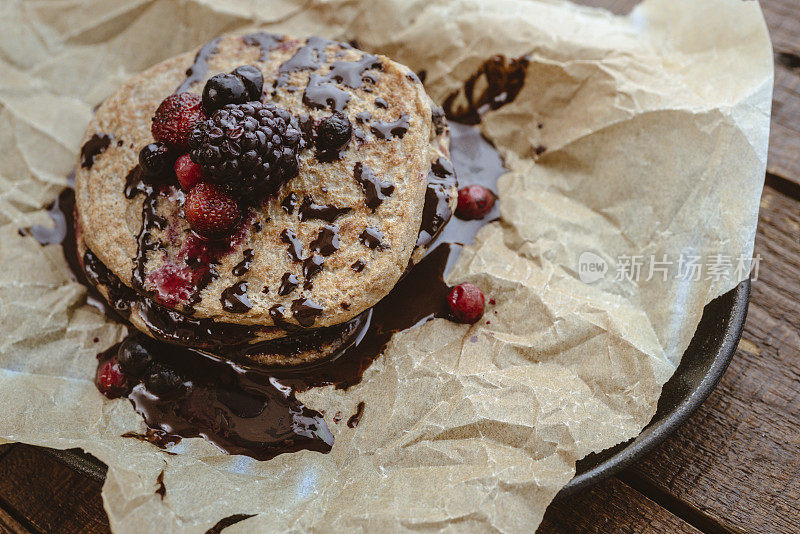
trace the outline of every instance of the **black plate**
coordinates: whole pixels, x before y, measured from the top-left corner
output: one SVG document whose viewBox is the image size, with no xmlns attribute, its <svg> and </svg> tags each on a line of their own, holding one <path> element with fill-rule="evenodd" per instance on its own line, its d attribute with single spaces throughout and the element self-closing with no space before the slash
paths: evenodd
<svg viewBox="0 0 800 534">
<path fill-rule="evenodd" d="M 747 312 L 750 290 L 750 280 L 745 280 L 731 291 L 713 301 L 706 306 L 697 330 L 674 375 L 664 386 L 656 414 L 638 437 L 597 454 L 591 454 L 577 463 L 576 476 L 562 489 L 556 498 L 563 498 L 618 472 L 641 458 L 685 422 L 710 394 L 721 378 L 736 350 L 743 328 Z M 100 481 L 105 478 L 106 466 L 95 458 L 76 449 L 68 450 L 45 449 L 72 468 Z"/>
</svg>

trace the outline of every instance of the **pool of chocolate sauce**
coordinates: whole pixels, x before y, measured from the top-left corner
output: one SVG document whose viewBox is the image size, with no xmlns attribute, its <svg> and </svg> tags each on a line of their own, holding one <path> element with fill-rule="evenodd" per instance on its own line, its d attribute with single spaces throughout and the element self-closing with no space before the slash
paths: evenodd
<svg viewBox="0 0 800 534">
<path fill-rule="evenodd" d="M 303 405 L 295 397 L 295 392 L 328 385 L 345 389 L 359 382 L 364 371 L 382 353 L 393 335 L 436 317 L 447 317 L 446 297 L 450 290 L 443 278 L 457 258 L 462 246 L 471 243 L 480 227 L 499 216 L 498 206 L 483 220 L 469 221 L 451 217 L 443 192 L 454 171 L 445 160 L 435 163 L 431 173 L 418 246 L 427 246 L 427 256 L 409 269 L 389 295 L 346 327 L 339 349 L 331 359 L 304 368 L 262 369 L 235 363 L 236 355 L 226 351 L 224 358 L 208 352 L 146 338 L 131 327 L 129 337 L 144 343 L 156 366 L 176 372 L 182 384 L 159 394 L 146 387 L 144 378 L 129 376 L 125 394 L 149 427 L 145 433 L 128 432 L 124 436 L 144 440 L 166 449 L 186 437 L 202 437 L 228 453 L 246 455 L 260 460 L 303 449 L 327 453 L 334 441 L 323 414 Z M 124 323 L 130 311 L 122 302 L 110 307 L 86 278 L 93 270 L 85 270 L 77 254 L 74 223 L 74 191 L 69 187 L 48 209 L 56 228 L 35 226 L 19 230 L 44 245 L 61 242 L 66 260 L 77 281 L 88 287 L 90 301 L 102 309 L 110 319 Z M 461 187 L 478 183 L 496 192 L 498 177 L 505 172 L 501 157 L 475 126 L 451 122 L 451 159 Z M 198 81 L 205 74 L 207 57 L 216 53 L 217 40 L 203 46 L 180 89 Z M 490 97 L 473 98 L 472 82 L 467 92 L 468 113 L 458 109 L 473 125 L 483 108 L 503 105 Z M 96 134 L 82 153 L 82 164 L 88 168 L 111 140 Z M 282 41 L 281 37 L 262 34 L 249 36 L 265 55 Z M 404 133 L 402 119 L 396 123 L 381 125 L 375 135 L 400 136 Z M 98 368 L 117 354 L 119 343 L 98 355 Z M 367 408 L 362 401 L 346 423 L 354 428 Z M 309 344 L 318 336 L 329 336 L 320 329 L 311 332 Z M 475 76 L 496 73 L 497 68 L 477 72 Z M 521 86 L 518 71 L 508 78 Z M 338 414 L 330 419 L 338 425 L 343 418 Z M 309 55 L 317 43 L 309 43 Z M 449 108 L 448 116 L 458 118 Z M 355 272 L 364 267 L 353 264 Z M 449 217 L 451 221 L 439 232 Z"/>
</svg>

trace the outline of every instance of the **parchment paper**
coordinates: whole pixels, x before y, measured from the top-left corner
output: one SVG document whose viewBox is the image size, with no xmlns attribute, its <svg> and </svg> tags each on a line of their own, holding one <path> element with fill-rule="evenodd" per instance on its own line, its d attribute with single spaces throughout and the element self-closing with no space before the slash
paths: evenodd
<svg viewBox="0 0 800 534">
<path fill-rule="evenodd" d="M 538 524 L 550 500 L 573 475 L 576 459 L 636 436 L 653 415 L 662 385 L 676 368 L 707 302 L 733 288 L 747 273 L 728 270 L 720 279 L 675 280 L 677 266 L 635 282 L 615 275 L 625 256 L 697 255 L 703 261 L 721 254 L 736 259 L 751 256 L 766 160 L 772 80 L 772 55 L 759 4 L 740 0 L 649 0 L 625 18 L 555 0 L 392 0 L 266 1 L 250 0 L 31 2 L 0 2 L 0 367 L 0 438 L 59 448 L 80 447 L 110 465 L 102 499 L 116 532 L 203 532 L 227 515 L 256 514 L 225 532 L 263 530 L 472 530 L 529 531 Z M 129 75 L 222 33 L 253 25 L 279 32 L 358 40 L 362 46 L 427 72 L 426 86 L 439 102 L 493 54 L 531 57 L 524 87 L 515 102 L 485 116 L 483 130 L 499 147 L 512 170 L 499 181 L 502 222 L 487 225 L 461 257 L 448 282 L 473 281 L 493 300 L 483 321 L 472 327 L 436 320 L 396 336 L 359 385 L 345 391 L 318 388 L 301 396 L 310 407 L 325 411 L 337 442 L 329 455 L 305 451 L 264 462 L 223 454 L 201 439 L 185 439 L 168 453 L 119 435 L 144 425 L 127 400 L 106 401 L 91 384 L 96 354 L 125 333 L 86 303 L 84 288 L 71 280 L 59 246 L 42 247 L 17 233 L 18 227 L 49 223 L 43 207 L 55 197 L 76 160 L 80 139 L 94 107 Z M 591 283 L 582 281 L 579 258 L 588 251 L 596 264 L 608 263 L 606 275 Z M 355 430 L 329 420 L 339 410 L 344 422 L 362 400 L 367 406 Z M 166 496 L 155 493 L 162 470 Z"/>
</svg>

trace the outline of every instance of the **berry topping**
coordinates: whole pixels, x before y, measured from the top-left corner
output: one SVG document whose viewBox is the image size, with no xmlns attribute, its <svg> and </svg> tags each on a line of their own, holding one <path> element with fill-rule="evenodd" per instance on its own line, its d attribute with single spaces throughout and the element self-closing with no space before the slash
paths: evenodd
<svg viewBox="0 0 800 534">
<path fill-rule="evenodd" d="M 301 137 L 297 120 L 289 112 L 270 103 L 249 102 L 244 104 L 230 104 L 217 111 L 208 119 L 199 123 L 190 136 L 191 159 L 201 165 L 204 175 L 223 189 L 244 202 L 254 203 L 266 196 L 274 193 L 282 183 L 298 175 L 298 152 L 301 147 Z"/>
<path fill-rule="evenodd" d="M 201 181 L 202 177 L 200 165 L 193 162 L 188 154 L 184 154 L 177 159 L 174 166 L 175 173 L 181 186 L 185 191 L 189 191 Z"/>
<path fill-rule="evenodd" d="M 462 219 L 480 219 L 486 216 L 493 207 L 495 203 L 495 196 L 493 192 L 484 186 L 475 184 L 467 186 L 458 190 L 458 198 L 456 212 L 456 216 Z"/>
<path fill-rule="evenodd" d="M 462 283 L 451 290 L 448 296 L 447 301 L 452 315 L 458 322 L 471 324 L 477 322 L 483 315 L 485 302 L 483 293 L 478 287 L 470 283 Z"/>
<path fill-rule="evenodd" d="M 239 221 L 241 215 L 239 207 L 235 200 L 213 184 L 202 182 L 194 187 L 188 194 L 184 206 L 184 212 L 186 219 L 194 231 L 201 236 L 208 238 L 220 237 L 231 233 Z"/>
<path fill-rule="evenodd" d="M 117 359 L 121 367 L 127 375 L 137 377 L 141 377 L 148 369 L 152 365 L 153 359 L 145 345 L 136 337 L 128 337 L 120 344 L 117 354 Z"/>
<path fill-rule="evenodd" d="M 114 357 L 98 368 L 96 379 L 96 383 L 98 388 L 102 394 L 109 398 L 116 398 L 122 396 L 126 391 L 126 383 L 127 381 L 118 361 Z"/>
<path fill-rule="evenodd" d="M 173 370 L 161 364 L 155 364 L 152 369 L 149 375 L 144 378 L 144 384 L 147 389 L 157 395 L 165 395 L 178 392 L 183 386 L 183 378 Z"/>
<path fill-rule="evenodd" d="M 250 65 L 243 65 L 233 70 L 231 73 L 241 79 L 247 91 L 249 96 L 248 100 L 253 101 L 258 101 L 261 99 L 263 87 L 263 77 L 261 72 L 257 67 Z"/>
<path fill-rule="evenodd" d="M 337 112 L 320 121 L 317 131 L 316 142 L 316 147 L 318 152 L 336 157 L 339 151 L 343 150 L 352 138 L 352 126 L 348 118 L 342 112 Z"/>
<path fill-rule="evenodd" d="M 188 137 L 197 123 L 205 118 L 201 105 L 200 97 L 192 93 L 185 92 L 171 95 L 161 103 L 153 116 L 151 130 L 154 137 L 157 141 L 164 143 L 170 148 L 182 152 L 186 152 Z"/>
<path fill-rule="evenodd" d="M 145 173 L 151 175 L 161 175 L 167 173 L 173 163 L 167 146 L 162 143 L 151 143 L 142 148 L 139 154 L 139 163 Z"/>
<path fill-rule="evenodd" d="M 202 102 L 203 108 L 209 115 L 229 104 L 239 104 L 244 103 L 250 100 L 249 93 L 242 78 L 233 74 L 218 74 L 209 79 L 205 86 L 203 91 Z"/>
</svg>

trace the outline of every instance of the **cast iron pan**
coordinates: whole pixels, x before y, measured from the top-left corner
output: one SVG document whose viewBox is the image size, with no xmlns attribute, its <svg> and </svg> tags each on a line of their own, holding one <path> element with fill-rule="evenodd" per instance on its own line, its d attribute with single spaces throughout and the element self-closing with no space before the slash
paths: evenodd
<svg viewBox="0 0 800 534">
<path fill-rule="evenodd" d="M 706 306 L 697 330 L 674 375 L 664 386 L 655 416 L 638 437 L 596 454 L 591 454 L 577 463 L 576 475 L 558 494 L 557 499 L 566 497 L 620 471 L 644 456 L 687 420 L 709 395 L 721 378 L 736 350 L 745 323 L 750 293 L 750 280 L 745 280 L 734 289 L 713 301 Z M 67 450 L 44 449 L 71 467 L 101 482 L 105 478 L 106 466 L 93 457 L 77 449 Z"/>
</svg>

